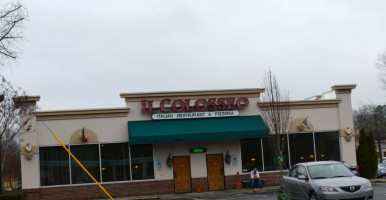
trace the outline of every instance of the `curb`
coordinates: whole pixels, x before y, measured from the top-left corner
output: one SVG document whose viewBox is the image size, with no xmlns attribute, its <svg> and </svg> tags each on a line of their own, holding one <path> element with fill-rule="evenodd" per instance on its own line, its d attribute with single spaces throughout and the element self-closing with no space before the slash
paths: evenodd
<svg viewBox="0 0 386 200">
<path fill-rule="evenodd" d="M 370 182 L 373 183 L 386 183 L 386 179 L 370 179 Z"/>
</svg>

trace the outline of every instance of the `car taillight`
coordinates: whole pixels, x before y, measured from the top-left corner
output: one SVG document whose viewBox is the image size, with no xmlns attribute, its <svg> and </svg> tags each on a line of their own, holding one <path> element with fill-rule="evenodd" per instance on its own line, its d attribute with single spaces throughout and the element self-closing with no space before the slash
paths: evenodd
<svg viewBox="0 0 386 200">
<path fill-rule="evenodd" d="M 357 167 L 356 170 L 357 174 L 361 174 L 359 172 L 359 169 Z"/>
</svg>

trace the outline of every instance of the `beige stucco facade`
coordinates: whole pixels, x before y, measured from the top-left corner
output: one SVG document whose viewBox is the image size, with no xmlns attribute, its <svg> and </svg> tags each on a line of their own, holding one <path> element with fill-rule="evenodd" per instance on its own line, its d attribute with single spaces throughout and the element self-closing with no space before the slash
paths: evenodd
<svg viewBox="0 0 386 200">
<path fill-rule="evenodd" d="M 227 90 L 205 91 L 145 93 L 133 94 L 120 94 L 127 104 L 125 108 L 56 111 L 36 111 L 36 118 L 30 121 L 32 127 L 32 131 L 21 136 L 20 141 L 23 188 L 40 188 L 39 156 L 38 147 L 59 145 L 58 141 L 54 138 L 50 130 L 58 136 L 65 145 L 81 143 L 80 138 L 82 127 L 93 133 L 89 135 L 89 143 L 105 143 L 128 142 L 128 121 L 152 120 L 150 113 L 141 113 L 142 105 L 141 100 L 152 100 L 156 108 L 161 100 L 166 98 L 173 99 L 192 99 L 191 103 L 194 103 L 194 99 L 204 98 L 233 97 L 247 97 L 250 105 L 245 109 L 239 109 L 239 116 L 261 115 L 261 109 L 265 104 L 260 102 L 259 98 L 264 89 L 247 89 L 243 90 Z M 291 102 L 291 110 L 290 123 L 288 127 L 288 132 L 302 132 L 295 127 L 299 120 L 308 117 L 312 130 L 301 130 L 306 132 L 331 130 L 342 132 L 340 139 L 340 158 L 356 166 L 354 131 L 350 136 L 344 135 L 346 129 L 353 129 L 353 123 L 351 99 L 351 91 L 356 85 L 341 85 L 332 87 L 332 91 L 307 100 Z M 173 180 L 173 169 L 166 165 L 166 161 L 169 155 L 174 156 L 190 155 L 191 178 L 202 178 L 207 177 L 205 154 L 228 154 L 232 156 L 232 164 L 224 164 L 224 176 L 242 173 L 240 139 L 230 140 L 200 141 L 169 143 L 159 143 L 153 144 L 154 176 L 156 180 Z M 208 151 L 204 154 L 189 154 L 189 148 L 206 147 Z M 29 158 L 25 149 L 28 143 L 35 149 Z M 162 163 L 161 167 L 156 165 L 158 161 Z M 34 102 L 40 99 L 35 97 Z"/>
</svg>

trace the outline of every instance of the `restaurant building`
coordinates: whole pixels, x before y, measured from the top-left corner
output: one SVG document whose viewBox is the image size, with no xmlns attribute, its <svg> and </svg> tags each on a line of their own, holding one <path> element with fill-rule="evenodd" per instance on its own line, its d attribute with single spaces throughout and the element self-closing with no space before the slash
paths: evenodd
<svg viewBox="0 0 386 200">
<path fill-rule="evenodd" d="M 268 107 L 268 103 L 260 102 L 259 98 L 265 89 L 221 90 L 120 94 L 127 104 L 125 108 L 48 111 L 37 111 L 34 119 L 30 121 L 32 131 L 21 136 L 20 143 L 23 188 L 27 195 L 27 199 L 82 199 L 107 197 L 86 174 L 60 145 L 51 132 L 55 133 L 96 179 L 114 197 L 194 192 L 199 189 L 205 191 L 234 189 L 237 182 L 249 179 L 249 172 L 256 167 L 265 181 L 265 185 L 278 185 L 282 173 L 268 141 L 269 130 L 261 115 L 261 110 Z M 290 102 L 290 119 L 284 154 L 285 170 L 298 162 L 328 160 L 344 160 L 356 166 L 355 145 L 351 99 L 351 91 L 357 85 L 334 85 L 330 91 L 305 100 Z M 36 106 L 39 96 L 31 96 L 23 103 L 32 106 Z"/>
</svg>

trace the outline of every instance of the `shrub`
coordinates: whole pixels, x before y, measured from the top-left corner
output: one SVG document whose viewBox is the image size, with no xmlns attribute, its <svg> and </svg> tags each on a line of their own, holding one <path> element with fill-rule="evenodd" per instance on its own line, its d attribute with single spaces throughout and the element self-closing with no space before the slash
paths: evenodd
<svg viewBox="0 0 386 200">
<path fill-rule="evenodd" d="M 369 177 L 369 175 L 368 171 L 369 171 L 368 167 L 369 159 L 369 144 L 367 140 L 368 139 L 365 131 L 363 127 L 360 131 L 359 136 L 359 145 L 357 151 L 357 160 L 359 168 L 360 174 L 363 177 Z"/>
<path fill-rule="evenodd" d="M 360 174 L 362 177 L 369 178 L 374 178 L 376 173 L 377 167 L 377 156 L 373 133 L 371 132 L 367 135 L 363 127 L 360 131 L 359 136 L 359 144 L 358 148 L 356 152 L 358 165 L 359 166 Z"/>
<path fill-rule="evenodd" d="M 368 166 L 369 174 L 369 178 L 373 178 L 376 177 L 376 173 L 378 166 L 378 156 L 377 154 L 375 142 L 373 132 L 371 131 L 368 136 L 367 140 L 369 144 L 368 146 L 369 148 L 369 161 Z"/>
<path fill-rule="evenodd" d="M 21 190 L 14 190 L 12 191 L 4 191 L 4 193 L 2 194 L 0 194 L 0 200 L 24 200 L 26 196 L 25 192 L 24 192 Z"/>
</svg>

